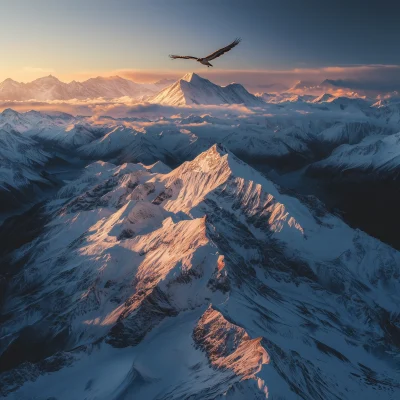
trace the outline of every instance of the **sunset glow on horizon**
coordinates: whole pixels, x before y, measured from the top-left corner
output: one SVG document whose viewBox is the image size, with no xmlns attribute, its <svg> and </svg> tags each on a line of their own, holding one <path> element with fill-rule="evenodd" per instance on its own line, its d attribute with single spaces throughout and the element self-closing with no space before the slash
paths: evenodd
<svg viewBox="0 0 400 400">
<path fill-rule="evenodd" d="M 10 78 L 20 82 L 27 82 L 51 74 L 66 82 L 74 80 L 81 81 L 92 77 L 119 75 L 140 82 L 149 82 L 166 78 L 177 78 L 189 70 L 211 76 L 219 76 L 222 82 L 226 76 L 234 76 L 239 70 L 242 77 L 246 71 L 252 75 L 260 71 L 270 77 L 280 74 L 286 78 L 286 83 L 307 78 L 309 70 L 335 73 L 336 66 L 347 68 L 380 64 L 400 66 L 400 55 L 392 50 L 398 36 L 387 34 L 395 30 L 394 13 L 372 7 L 358 8 L 355 4 L 342 7 L 323 5 L 316 1 L 308 1 L 313 11 L 311 23 L 307 15 L 308 11 L 295 1 L 272 2 L 268 1 L 251 1 L 248 5 L 236 0 L 214 2 L 207 0 L 201 2 L 173 0 L 167 2 L 159 0 L 141 1 L 75 0 L 59 2 L 45 0 L 2 2 L 2 13 L 6 16 L 0 28 L 0 43 L 4 62 L 0 66 L 0 81 Z M 186 60 L 169 60 L 168 54 L 173 53 L 203 56 L 233 40 L 237 35 L 243 38 L 241 45 L 217 61 L 212 72 Z M 361 19 L 366 23 L 359 26 L 357 35 L 352 35 L 351 22 Z M 384 14 L 384 26 L 377 26 L 375 19 L 376 13 Z M 326 29 L 339 18 L 342 22 L 339 29 Z M 385 32 L 385 42 L 381 40 L 382 28 Z"/>
</svg>

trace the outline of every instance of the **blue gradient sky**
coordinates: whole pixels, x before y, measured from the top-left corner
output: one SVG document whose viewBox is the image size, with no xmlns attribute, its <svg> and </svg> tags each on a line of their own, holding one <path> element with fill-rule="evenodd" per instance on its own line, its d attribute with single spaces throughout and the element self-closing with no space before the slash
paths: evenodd
<svg viewBox="0 0 400 400">
<path fill-rule="evenodd" d="M 343 1 L 289 0 L 272 1 L 264 0 L 80 0 L 62 1 L 58 0 L 0 0 L 2 19 L 0 30 L 0 49 L 1 54 L 0 79 L 8 77 L 24 81 L 51 73 L 66 80 L 109 74 L 119 70 L 157 70 L 171 73 L 198 69 L 194 62 L 183 60 L 171 61 L 167 55 L 171 53 L 204 56 L 218 48 L 229 43 L 239 35 L 244 41 L 235 49 L 214 62 L 215 68 L 221 70 L 285 70 L 318 68 L 330 66 L 377 64 L 400 65 L 400 53 L 397 48 L 400 38 L 400 5 L 393 1 Z"/>
</svg>

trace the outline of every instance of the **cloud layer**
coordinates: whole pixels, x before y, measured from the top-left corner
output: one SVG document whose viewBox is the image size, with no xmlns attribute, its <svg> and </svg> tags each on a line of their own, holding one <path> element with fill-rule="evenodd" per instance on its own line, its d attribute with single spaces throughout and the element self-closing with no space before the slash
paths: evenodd
<svg viewBox="0 0 400 400">
<path fill-rule="evenodd" d="M 103 116 L 110 116 L 114 118 L 133 117 L 160 118 L 161 116 L 170 117 L 179 114 L 185 116 L 194 113 L 212 113 L 215 115 L 240 115 L 253 114 L 253 110 L 243 105 L 233 105 L 225 106 L 212 105 L 174 106 L 170 106 L 143 102 L 138 104 L 136 100 L 126 97 L 110 101 L 102 99 L 82 100 L 56 101 L 43 102 L 39 101 L 14 101 L 0 102 L 0 112 L 7 108 L 11 108 L 19 112 L 25 112 L 33 109 L 41 112 L 59 111 L 68 113 L 75 116 L 79 115 L 96 117 Z"/>
<path fill-rule="evenodd" d="M 349 86 L 339 86 L 355 90 L 366 90 L 391 91 L 400 89 L 400 65 L 365 65 L 343 66 L 333 66 L 318 68 L 299 68 L 288 70 L 238 70 L 198 69 L 196 64 L 192 65 L 188 64 L 188 68 L 192 67 L 193 71 L 208 79 L 218 84 L 224 85 L 235 82 L 241 83 L 251 91 L 255 92 L 271 88 L 271 85 L 278 83 L 287 87 L 292 87 L 297 81 L 306 81 L 317 85 L 327 79 L 335 81 L 339 84 Z M 162 79 L 177 79 L 185 74 L 187 71 L 178 71 L 174 72 L 129 70 L 116 70 L 108 73 L 120 75 L 138 82 L 153 82 Z"/>
</svg>

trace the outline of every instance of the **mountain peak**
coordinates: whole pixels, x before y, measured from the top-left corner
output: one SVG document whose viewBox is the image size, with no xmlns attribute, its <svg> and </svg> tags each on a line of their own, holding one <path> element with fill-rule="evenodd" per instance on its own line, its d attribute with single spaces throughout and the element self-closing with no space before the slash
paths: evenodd
<svg viewBox="0 0 400 400">
<path fill-rule="evenodd" d="M 224 155 L 229 153 L 229 152 L 226 148 L 222 143 L 216 143 L 208 150 L 215 152 L 216 152 L 221 155 Z"/>
<path fill-rule="evenodd" d="M 181 79 L 182 80 L 184 80 L 188 82 L 191 82 L 197 79 L 205 79 L 201 77 L 200 76 L 193 72 L 192 72 L 184 75 Z"/>
<path fill-rule="evenodd" d="M 331 94 L 327 93 L 323 93 L 312 101 L 314 103 L 328 102 L 334 99 L 336 97 Z"/>
<path fill-rule="evenodd" d="M 17 84 L 20 83 L 10 78 L 7 78 L 2 82 L 0 84 Z"/>
<path fill-rule="evenodd" d="M 12 116 L 19 115 L 17 114 L 19 113 L 14 110 L 10 108 L 6 108 L 6 110 L 5 108 L 1 114 L 3 117 Z"/>
<path fill-rule="evenodd" d="M 50 74 L 50 75 L 43 77 L 37 79 L 32 82 L 48 82 L 61 83 L 61 81 L 56 77 Z"/>
</svg>

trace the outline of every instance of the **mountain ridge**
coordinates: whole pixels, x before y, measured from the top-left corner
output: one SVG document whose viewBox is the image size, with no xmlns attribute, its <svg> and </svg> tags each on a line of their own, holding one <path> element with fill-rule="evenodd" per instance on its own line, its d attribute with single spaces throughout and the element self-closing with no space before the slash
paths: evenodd
<svg viewBox="0 0 400 400">
<path fill-rule="evenodd" d="M 15 81 L 9 78 L 0 83 L 0 100 L 16 101 L 37 100 L 45 101 L 96 98 L 117 98 L 126 96 L 134 98 L 139 98 L 150 95 L 155 93 L 169 83 L 168 81 L 163 82 L 158 81 L 153 84 L 137 83 L 129 79 L 118 76 L 103 77 L 99 76 L 82 81 L 72 81 L 68 83 L 62 81 L 52 75 L 48 75 L 26 83 Z"/>
<path fill-rule="evenodd" d="M 13 253 L 13 262 L 27 260 L 23 270 L 14 269 L 4 311 L 19 318 L 4 319 L 1 360 L 6 370 L 1 376 L 0 393 L 18 398 L 33 397 L 84 398 L 89 382 L 91 394 L 105 400 L 119 393 L 142 400 L 153 398 L 196 398 L 210 400 L 223 396 L 230 400 L 275 397 L 317 399 L 352 399 L 356 397 L 391 399 L 400 389 L 396 377 L 396 335 L 398 331 L 397 296 L 400 253 L 366 234 L 351 228 L 315 201 L 306 203 L 283 193 L 269 180 L 219 144 L 215 144 L 193 160 L 185 162 L 174 170 L 161 172 L 139 164 L 116 165 L 99 161 L 88 166 L 79 178 L 69 182 L 45 208 L 46 227 L 33 242 Z M 110 374 L 110 369 L 117 372 L 112 379 L 102 379 Z M 18 353 L 15 348 L 23 343 L 25 351 Z"/>
</svg>

